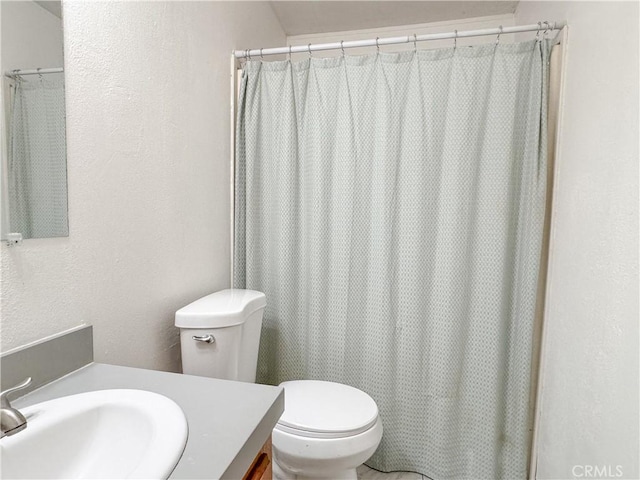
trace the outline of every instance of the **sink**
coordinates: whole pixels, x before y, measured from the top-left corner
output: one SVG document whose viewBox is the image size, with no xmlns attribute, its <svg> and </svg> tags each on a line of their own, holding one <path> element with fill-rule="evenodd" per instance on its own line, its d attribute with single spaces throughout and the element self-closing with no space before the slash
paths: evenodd
<svg viewBox="0 0 640 480">
<path fill-rule="evenodd" d="M 1 470 L 3 479 L 35 478 L 86 479 L 119 479 L 130 478 L 163 479 L 168 477 L 181 457 L 186 443 L 188 431 L 186 419 L 180 407 L 173 401 L 159 394 L 140 390 L 115 389 L 89 392 L 55 399 L 21 409 L 28 422 L 25 430 L 0 440 Z"/>
</svg>

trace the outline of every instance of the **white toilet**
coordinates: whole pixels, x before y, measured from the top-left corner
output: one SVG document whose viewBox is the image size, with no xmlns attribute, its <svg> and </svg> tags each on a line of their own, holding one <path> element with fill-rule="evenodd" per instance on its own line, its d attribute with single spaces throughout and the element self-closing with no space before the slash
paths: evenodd
<svg viewBox="0 0 640 480">
<path fill-rule="evenodd" d="M 381 440 L 383 430 L 376 403 L 369 395 L 355 388 L 338 383 L 309 380 L 288 381 L 281 384 L 285 391 L 285 411 L 273 431 L 274 478 L 279 480 L 292 479 L 301 480 L 308 479 L 357 480 L 356 468 L 365 462 L 375 451 Z"/>
<path fill-rule="evenodd" d="M 229 289 L 214 293 L 199 299 L 177 311 L 175 317 L 175 325 L 180 328 L 182 363 L 182 373 L 216 378 L 249 382 L 255 382 L 258 352 L 263 313 L 266 303 L 265 295 L 258 291 L 238 289 Z"/>
<path fill-rule="evenodd" d="M 273 468 L 274 477 L 279 480 L 328 479 L 336 480 L 357 479 L 356 469 L 374 453 L 382 438 L 382 425 L 376 404 L 370 396 L 355 388 L 338 383 L 310 380 L 299 380 L 281 383 L 285 393 L 285 411 L 273 431 L 272 439 L 274 463 Z M 255 382 L 261 328 L 266 299 L 263 293 L 250 290 L 228 289 L 204 297 L 176 311 L 175 325 L 180 328 L 183 373 L 232 380 Z"/>
</svg>

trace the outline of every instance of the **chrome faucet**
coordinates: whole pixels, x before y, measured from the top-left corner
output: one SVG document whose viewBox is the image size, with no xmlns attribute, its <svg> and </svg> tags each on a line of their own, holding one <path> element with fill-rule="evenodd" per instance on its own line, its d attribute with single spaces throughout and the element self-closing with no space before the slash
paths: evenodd
<svg viewBox="0 0 640 480">
<path fill-rule="evenodd" d="M 21 412 L 11 406 L 7 398 L 7 395 L 19 390 L 26 388 L 31 382 L 31 376 L 19 384 L 0 393 L 0 417 L 1 431 L 0 438 L 7 436 L 10 436 L 23 430 L 27 427 L 27 420 Z"/>
</svg>

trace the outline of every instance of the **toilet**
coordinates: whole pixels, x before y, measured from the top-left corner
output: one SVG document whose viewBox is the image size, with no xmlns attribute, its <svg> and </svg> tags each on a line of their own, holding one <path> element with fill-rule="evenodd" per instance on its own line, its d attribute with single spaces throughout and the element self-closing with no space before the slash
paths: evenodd
<svg viewBox="0 0 640 480">
<path fill-rule="evenodd" d="M 216 378 L 249 382 L 255 382 L 258 353 L 263 314 L 266 303 L 266 298 L 263 292 L 240 289 L 227 289 L 205 296 L 178 310 L 175 315 L 175 325 L 180 328 L 180 337 L 183 373 Z"/>
<path fill-rule="evenodd" d="M 356 468 L 365 462 L 376 450 L 381 440 L 383 430 L 376 403 L 369 395 L 353 387 L 338 383 L 313 380 L 295 380 L 281 383 L 285 393 L 285 410 L 272 433 L 273 473 L 277 480 L 307 480 L 314 479 L 357 480 Z M 203 297 L 176 311 L 175 324 L 180 330 L 183 373 L 237 381 L 255 382 L 261 327 L 266 298 L 262 292 L 239 289 L 227 289 Z"/>
<path fill-rule="evenodd" d="M 338 383 L 312 380 L 299 380 L 281 383 L 285 393 L 285 411 L 276 425 L 272 435 L 274 463 L 273 468 L 274 479 L 283 480 L 322 479 L 343 480 L 357 480 L 356 468 L 365 462 L 375 451 L 381 441 L 383 430 L 376 403 L 369 395 L 353 387 Z"/>
</svg>

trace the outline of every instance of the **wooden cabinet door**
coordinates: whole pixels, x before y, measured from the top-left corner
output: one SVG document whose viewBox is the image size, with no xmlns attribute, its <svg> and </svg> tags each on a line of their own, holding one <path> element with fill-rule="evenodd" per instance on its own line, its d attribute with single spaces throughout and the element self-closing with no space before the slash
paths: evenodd
<svg viewBox="0 0 640 480">
<path fill-rule="evenodd" d="M 256 456 L 251 466 L 243 478 L 243 480 L 272 480 L 272 458 L 271 435 Z"/>
</svg>

